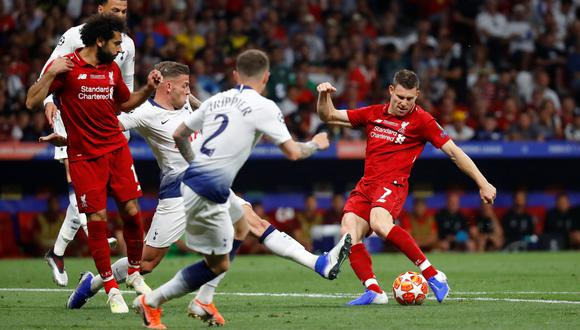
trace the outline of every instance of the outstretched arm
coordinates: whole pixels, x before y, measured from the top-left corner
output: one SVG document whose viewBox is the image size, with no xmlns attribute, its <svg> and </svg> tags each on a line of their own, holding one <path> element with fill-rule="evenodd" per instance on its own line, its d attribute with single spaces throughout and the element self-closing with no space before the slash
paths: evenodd
<svg viewBox="0 0 580 330">
<path fill-rule="evenodd" d="M 294 161 L 310 157 L 312 154 L 318 150 L 323 150 L 329 148 L 329 142 L 327 133 L 319 133 L 314 136 L 311 141 L 307 142 L 297 142 L 291 139 L 283 143 L 279 146 L 282 151 L 288 159 Z"/>
<path fill-rule="evenodd" d="M 173 134 L 173 138 L 179 151 L 187 162 L 190 163 L 194 160 L 194 155 L 189 138 L 194 131 L 184 124 L 186 123 L 181 123 L 180 125 Z"/>
<path fill-rule="evenodd" d="M 496 188 L 487 181 L 487 180 L 479 170 L 475 164 L 467 154 L 451 140 L 449 140 L 441 148 L 451 159 L 456 165 L 456 166 L 476 182 L 480 190 L 480 196 L 483 202 L 493 204 L 494 200 L 496 197 Z"/>
<path fill-rule="evenodd" d="M 159 85 L 163 80 L 161 73 L 157 70 L 152 70 L 148 76 L 147 85 L 137 91 L 132 93 L 127 101 L 123 103 L 119 106 L 119 109 L 124 112 L 128 112 L 140 105 L 147 100 L 147 99 Z"/>
<path fill-rule="evenodd" d="M 331 94 L 337 90 L 329 83 L 325 82 L 318 85 L 317 88 L 318 93 L 319 93 L 317 105 L 317 110 L 318 114 L 322 121 L 331 124 L 349 127 L 352 127 L 349 120 L 346 110 L 338 110 L 335 108 L 331 99 Z"/>
</svg>

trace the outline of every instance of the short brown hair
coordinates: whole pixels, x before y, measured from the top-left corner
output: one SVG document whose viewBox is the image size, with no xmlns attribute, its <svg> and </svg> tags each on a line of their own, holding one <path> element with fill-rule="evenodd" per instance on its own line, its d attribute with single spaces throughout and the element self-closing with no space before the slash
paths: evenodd
<svg viewBox="0 0 580 330">
<path fill-rule="evenodd" d="M 419 79 L 416 74 L 412 71 L 411 70 L 403 69 L 404 70 L 397 71 L 394 76 L 392 82 L 393 86 L 400 85 L 406 89 L 411 89 L 416 88 L 418 89 L 420 85 Z"/>
<path fill-rule="evenodd" d="M 242 75 L 249 78 L 256 77 L 269 69 L 269 60 L 267 55 L 262 51 L 255 49 L 250 49 L 245 51 L 238 55 L 236 62 L 236 71 Z"/>
<path fill-rule="evenodd" d="M 174 78 L 181 75 L 190 75 L 190 70 L 188 66 L 184 64 L 176 62 L 170 61 L 163 61 L 155 65 L 155 69 L 159 70 L 163 78 Z"/>
</svg>

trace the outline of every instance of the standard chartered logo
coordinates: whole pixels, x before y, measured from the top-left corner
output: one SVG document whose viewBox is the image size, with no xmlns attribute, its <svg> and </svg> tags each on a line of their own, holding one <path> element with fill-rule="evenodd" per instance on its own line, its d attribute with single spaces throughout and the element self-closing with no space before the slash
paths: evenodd
<svg viewBox="0 0 580 330">
<path fill-rule="evenodd" d="M 104 86 L 86 86 L 82 85 L 80 89 L 80 93 L 78 93 L 78 98 L 81 100 L 113 100 L 114 88 L 113 86 L 102 87 Z"/>
</svg>

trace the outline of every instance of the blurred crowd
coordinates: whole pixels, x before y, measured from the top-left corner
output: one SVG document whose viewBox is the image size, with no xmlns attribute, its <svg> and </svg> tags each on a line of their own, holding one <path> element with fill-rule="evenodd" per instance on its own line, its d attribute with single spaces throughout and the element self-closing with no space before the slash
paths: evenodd
<svg viewBox="0 0 580 330">
<path fill-rule="evenodd" d="M 385 101 L 388 97 L 386 87 L 397 70 L 410 67 L 421 77 L 421 94 L 418 103 L 437 118 L 455 140 L 567 140 L 580 141 L 580 9 L 580 0 L 518 0 L 508 1 L 486 0 L 268 0 L 129 0 L 129 33 L 135 41 L 137 52 L 135 68 L 137 85 L 143 84 L 146 74 L 158 60 L 175 60 L 191 66 L 192 93 L 202 99 L 234 85 L 231 73 L 236 55 L 245 48 L 254 47 L 268 51 L 272 61 L 268 97 L 278 103 L 293 134 L 299 139 L 308 138 L 321 129 L 329 130 L 334 138 L 361 139 L 361 132 L 337 127 L 324 127 L 316 115 L 316 84 L 329 80 L 337 89 L 334 99 L 337 108 L 354 108 Z M 93 0 L 47 1 L 1 0 L 0 8 L 0 141 L 33 141 L 50 130 L 41 112 L 30 112 L 25 109 L 24 100 L 27 89 L 36 79 L 43 65 L 63 33 L 97 11 Z"/>
</svg>

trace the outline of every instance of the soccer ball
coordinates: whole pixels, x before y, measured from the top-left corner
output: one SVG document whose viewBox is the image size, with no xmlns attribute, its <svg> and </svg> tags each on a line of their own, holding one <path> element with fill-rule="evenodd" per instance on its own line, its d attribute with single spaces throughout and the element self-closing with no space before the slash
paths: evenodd
<svg viewBox="0 0 580 330">
<path fill-rule="evenodd" d="M 428 291 L 428 287 L 426 279 L 419 273 L 409 271 L 401 274 L 393 281 L 393 294 L 397 302 L 402 305 L 421 305 L 427 297 Z"/>
</svg>

